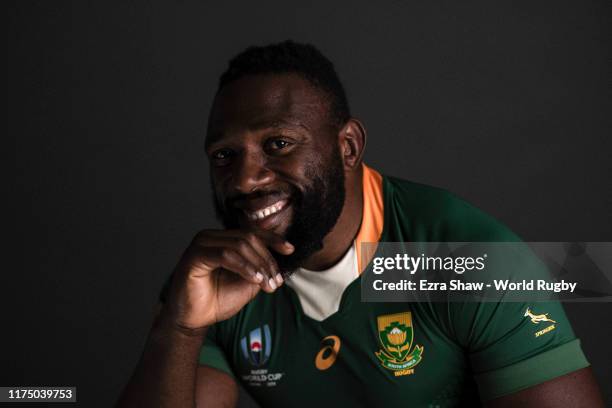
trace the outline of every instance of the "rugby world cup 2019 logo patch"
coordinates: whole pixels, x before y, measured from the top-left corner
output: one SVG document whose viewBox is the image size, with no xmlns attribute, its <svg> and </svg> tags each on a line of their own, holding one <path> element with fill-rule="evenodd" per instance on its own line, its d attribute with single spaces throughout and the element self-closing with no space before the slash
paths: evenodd
<svg viewBox="0 0 612 408">
<path fill-rule="evenodd" d="M 412 325 L 412 320 L 410 311 L 396 314 L 379 316 L 377 319 L 379 339 L 382 346 L 382 349 L 375 353 L 383 367 L 393 371 L 395 376 L 409 375 L 414 373 L 414 367 L 421 362 L 424 349 L 424 346 L 416 345 L 412 348 L 414 332 Z"/>
<path fill-rule="evenodd" d="M 242 338 L 240 342 L 242 351 L 244 358 L 250 362 L 252 366 L 259 367 L 266 363 L 270 357 L 272 344 L 271 335 L 269 326 L 266 323 L 263 327 L 259 327 L 253 330 L 246 336 Z"/>
<path fill-rule="evenodd" d="M 280 382 L 284 375 L 283 372 L 272 371 L 268 364 L 267 368 L 262 367 L 269 361 L 272 349 L 272 340 L 271 331 L 269 325 L 265 324 L 250 331 L 248 335 L 240 339 L 240 346 L 243 357 L 250 363 L 253 369 L 249 369 L 241 375 L 242 380 L 248 385 L 252 387 L 274 387 Z"/>
</svg>

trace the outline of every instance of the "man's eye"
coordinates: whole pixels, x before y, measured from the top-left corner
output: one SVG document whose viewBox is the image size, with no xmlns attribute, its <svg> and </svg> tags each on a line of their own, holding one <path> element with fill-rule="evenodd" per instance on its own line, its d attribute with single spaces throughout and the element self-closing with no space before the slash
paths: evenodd
<svg viewBox="0 0 612 408">
<path fill-rule="evenodd" d="M 228 149 L 221 149 L 212 153 L 211 157 L 214 160 L 220 161 L 225 160 L 231 157 L 232 153 L 232 151 Z"/>
<path fill-rule="evenodd" d="M 269 141 L 268 142 L 268 148 L 272 150 L 280 150 L 285 148 L 291 145 L 292 143 L 286 140 L 282 139 L 273 139 Z"/>
</svg>

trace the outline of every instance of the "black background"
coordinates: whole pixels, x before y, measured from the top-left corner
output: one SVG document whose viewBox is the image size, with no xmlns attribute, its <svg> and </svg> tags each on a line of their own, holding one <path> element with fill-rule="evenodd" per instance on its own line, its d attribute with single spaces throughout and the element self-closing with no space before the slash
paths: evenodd
<svg viewBox="0 0 612 408">
<path fill-rule="evenodd" d="M 247 46 L 290 39 L 315 43 L 334 62 L 347 90 L 354 115 L 362 120 L 369 133 L 366 162 L 385 173 L 449 189 L 504 222 L 528 241 L 612 241 L 612 196 L 609 10 L 605 1 L 467 2 L 289 2 L 143 2 L 22 2 L 4 3 L 9 46 L 6 58 L 9 108 L 5 140 L 12 149 L 6 190 L 9 228 L 2 279 L 2 315 L 0 385 L 77 385 L 80 406 L 109 407 L 129 377 L 142 350 L 161 284 L 196 231 L 214 224 L 209 194 L 207 164 L 202 147 L 207 114 L 218 77 L 230 57 Z M 608 400 L 612 402 L 611 304 L 568 304 L 565 307 Z"/>
</svg>

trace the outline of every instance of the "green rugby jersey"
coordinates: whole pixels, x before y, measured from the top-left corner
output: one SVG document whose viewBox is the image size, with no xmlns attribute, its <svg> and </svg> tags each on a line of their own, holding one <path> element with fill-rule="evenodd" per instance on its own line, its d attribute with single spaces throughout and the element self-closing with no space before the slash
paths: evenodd
<svg viewBox="0 0 612 408">
<path fill-rule="evenodd" d="M 425 303 L 361 303 L 360 279 L 356 278 L 345 288 L 337 311 L 320 321 L 306 315 L 296 292 L 286 284 L 271 294 L 261 292 L 235 316 L 210 328 L 199 357 L 200 364 L 214 367 L 231 375 L 263 406 L 363 406 L 396 405 L 422 407 L 479 406 L 480 402 L 515 392 L 589 365 L 560 304 L 556 302 L 536 303 Z M 355 248 L 359 254 L 361 242 L 495 242 L 518 241 L 517 237 L 494 219 L 444 190 L 381 175 L 364 165 L 364 209 L 360 231 L 355 240 Z M 524 316 L 527 308 L 555 319 L 554 325 L 536 324 Z M 391 351 L 394 345 L 402 345 L 394 355 Z"/>
</svg>

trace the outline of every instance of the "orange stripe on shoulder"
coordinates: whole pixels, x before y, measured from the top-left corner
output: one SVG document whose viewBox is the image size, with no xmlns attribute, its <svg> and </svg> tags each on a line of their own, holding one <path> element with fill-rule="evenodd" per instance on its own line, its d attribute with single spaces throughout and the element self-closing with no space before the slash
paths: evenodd
<svg viewBox="0 0 612 408">
<path fill-rule="evenodd" d="M 383 190 L 382 181 L 382 176 L 378 172 L 363 164 L 363 212 L 361 226 L 355 240 L 356 250 L 359 272 L 360 275 L 371 259 L 376 249 L 374 245 L 368 247 L 367 253 L 362 254 L 362 243 L 377 243 L 381 236 L 383 230 L 384 220 Z"/>
</svg>

